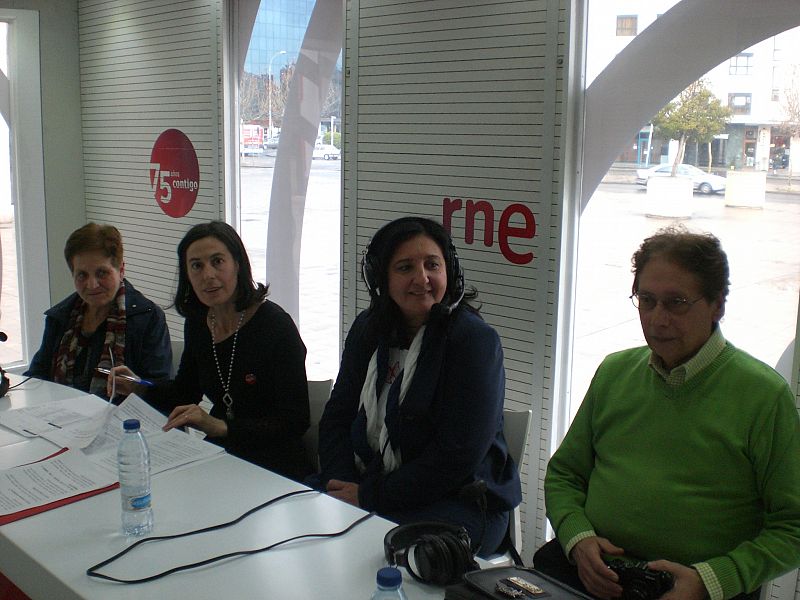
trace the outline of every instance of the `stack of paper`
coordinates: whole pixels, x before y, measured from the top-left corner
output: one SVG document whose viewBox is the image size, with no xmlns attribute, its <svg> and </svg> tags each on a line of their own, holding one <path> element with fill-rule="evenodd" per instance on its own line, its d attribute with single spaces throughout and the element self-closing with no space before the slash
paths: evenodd
<svg viewBox="0 0 800 600">
<path fill-rule="evenodd" d="M 40 461 L 0 470 L 0 525 L 118 487 L 116 451 L 123 430 L 122 423 L 125 419 L 137 418 L 150 449 L 151 473 L 155 474 L 221 453 L 222 448 L 176 429 L 162 431 L 166 417 L 133 393 L 118 407 L 108 404 L 56 401 L 34 407 L 0 412 L 0 423 L 26 437 L 39 436 L 47 439 L 63 449 Z"/>
</svg>

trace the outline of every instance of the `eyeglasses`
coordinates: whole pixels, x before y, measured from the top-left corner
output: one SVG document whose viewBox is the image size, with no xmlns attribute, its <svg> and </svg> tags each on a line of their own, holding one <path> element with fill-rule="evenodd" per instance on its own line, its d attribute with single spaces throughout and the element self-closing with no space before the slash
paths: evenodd
<svg viewBox="0 0 800 600">
<path fill-rule="evenodd" d="M 671 314 L 678 315 L 683 315 L 687 313 L 694 304 L 700 301 L 703 297 L 692 300 L 682 297 L 672 297 L 660 299 L 650 294 L 645 294 L 634 293 L 629 297 L 634 307 L 641 312 L 648 312 L 654 310 L 660 301 L 665 310 Z"/>
</svg>

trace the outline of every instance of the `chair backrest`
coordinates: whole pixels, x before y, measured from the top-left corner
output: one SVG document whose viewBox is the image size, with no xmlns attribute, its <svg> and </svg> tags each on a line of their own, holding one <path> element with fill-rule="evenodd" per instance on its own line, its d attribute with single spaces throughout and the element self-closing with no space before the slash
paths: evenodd
<svg viewBox="0 0 800 600">
<path fill-rule="evenodd" d="M 329 379 L 321 381 L 308 381 L 309 404 L 310 414 L 310 425 L 303 437 L 303 443 L 309 460 L 314 468 L 318 470 L 319 466 L 318 449 L 318 426 L 326 403 L 330 395 L 332 387 L 333 381 Z"/>
<path fill-rule="evenodd" d="M 532 411 L 512 411 L 505 408 L 503 413 L 504 421 L 503 433 L 508 447 L 509 454 L 516 463 L 518 471 L 521 473 L 524 456 L 532 418 Z M 520 515 L 520 507 L 518 506 L 510 513 L 509 524 L 509 535 L 511 542 L 518 553 L 522 553 L 522 537 Z"/>
<path fill-rule="evenodd" d="M 184 340 L 171 340 L 172 362 L 171 368 L 172 370 L 171 377 L 174 378 L 177 374 L 183 352 L 184 348 Z"/>
<path fill-rule="evenodd" d="M 517 465 L 518 470 L 521 471 L 532 415 L 532 410 L 522 411 L 514 411 L 506 409 L 503 411 L 504 423 L 504 427 L 503 432 L 508 448 L 509 453 Z"/>
<path fill-rule="evenodd" d="M 792 366 L 794 355 L 795 339 L 793 339 L 782 354 L 775 366 L 775 370 L 785 378 L 791 386 L 793 382 Z"/>
</svg>

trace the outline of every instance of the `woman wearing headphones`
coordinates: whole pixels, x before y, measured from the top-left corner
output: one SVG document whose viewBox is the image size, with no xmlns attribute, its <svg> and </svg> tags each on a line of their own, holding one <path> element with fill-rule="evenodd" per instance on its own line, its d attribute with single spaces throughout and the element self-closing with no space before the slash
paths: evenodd
<svg viewBox="0 0 800 600">
<path fill-rule="evenodd" d="M 508 514 L 522 499 L 518 474 L 503 437 L 504 366 L 502 349 L 498 335 L 467 302 L 477 295 L 474 289 L 465 293 L 463 276 L 450 236 L 440 224 L 426 218 L 404 217 L 383 226 L 372 239 L 362 262 L 362 275 L 371 296 L 370 306 L 353 323 L 346 340 L 339 373 L 319 426 L 320 481 L 330 495 L 402 524 L 423 521 L 440 521 L 464 526 L 482 556 L 493 553 L 502 542 L 507 528 Z"/>
</svg>

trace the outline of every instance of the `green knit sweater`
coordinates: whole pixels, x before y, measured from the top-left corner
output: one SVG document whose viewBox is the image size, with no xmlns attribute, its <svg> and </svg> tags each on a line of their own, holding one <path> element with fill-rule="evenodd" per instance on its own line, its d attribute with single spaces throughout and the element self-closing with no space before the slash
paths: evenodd
<svg viewBox="0 0 800 600">
<path fill-rule="evenodd" d="M 725 599 L 758 588 L 761 584 L 800 565 L 800 420 L 789 385 L 772 369 L 729 343 L 709 366 L 682 385 L 670 387 L 648 365 L 650 351 L 646 346 L 609 355 L 601 364 L 565 439 L 549 463 L 545 484 L 546 512 L 564 548 L 575 538 L 593 532 L 623 548 L 628 556 L 646 560 L 665 559 L 713 572 Z"/>
</svg>

